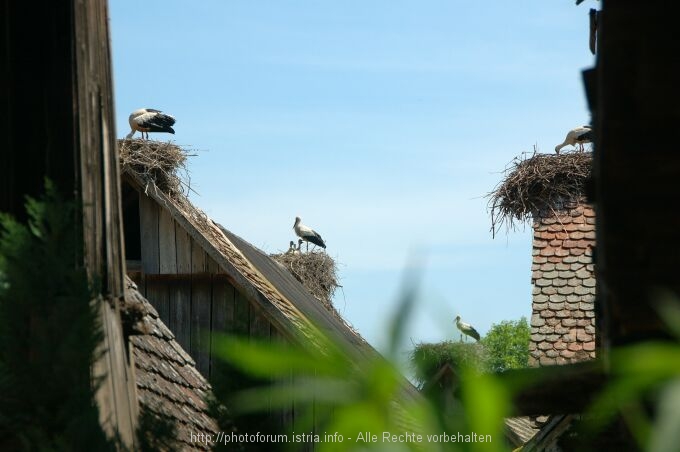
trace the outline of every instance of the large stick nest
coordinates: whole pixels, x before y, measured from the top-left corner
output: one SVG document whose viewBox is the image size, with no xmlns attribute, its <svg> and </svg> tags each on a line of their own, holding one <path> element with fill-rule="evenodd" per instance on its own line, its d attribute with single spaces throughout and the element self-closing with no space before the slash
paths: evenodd
<svg viewBox="0 0 680 452">
<path fill-rule="evenodd" d="M 169 142 L 162 142 L 138 139 L 124 139 L 118 141 L 120 161 L 123 172 L 128 172 L 136 174 L 148 183 L 153 182 L 160 190 L 174 198 L 189 191 L 188 174 L 186 161 L 189 154 L 178 146 Z"/>
<path fill-rule="evenodd" d="M 303 252 L 293 251 L 277 254 L 272 254 L 271 257 L 288 269 L 295 278 L 316 298 L 331 312 L 338 318 L 342 320 L 342 318 L 333 305 L 332 300 L 334 294 L 339 285 L 338 281 L 336 264 L 332 258 L 324 252 L 318 251 Z"/>
<path fill-rule="evenodd" d="M 509 229 L 514 229 L 516 223 L 524 223 L 532 218 L 553 214 L 573 207 L 584 198 L 586 181 L 590 175 L 592 163 L 592 154 L 587 152 L 572 152 L 558 155 L 550 154 L 536 154 L 530 157 L 516 157 L 504 170 L 505 177 L 487 197 L 489 198 L 488 206 L 491 212 L 492 222 L 492 231 L 494 235 L 504 225 Z"/>
<path fill-rule="evenodd" d="M 459 369 L 465 367 L 471 367 L 479 371 L 488 371 L 488 353 L 483 345 L 479 343 L 466 343 L 451 341 L 445 341 L 440 343 L 418 343 L 410 353 L 410 363 L 412 368 L 415 372 L 415 376 L 421 386 L 430 380 L 444 365 L 449 364 L 455 369 Z"/>
</svg>

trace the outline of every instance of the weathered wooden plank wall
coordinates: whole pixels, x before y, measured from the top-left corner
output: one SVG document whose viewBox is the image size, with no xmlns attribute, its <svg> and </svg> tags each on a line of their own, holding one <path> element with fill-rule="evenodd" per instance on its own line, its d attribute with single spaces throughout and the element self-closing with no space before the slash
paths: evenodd
<svg viewBox="0 0 680 452">
<path fill-rule="evenodd" d="M 73 28 L 74 2 L 27 2 L 1 1 L 0 6 L 0 123 L 0 166 L 2 173 L 0 180 L 0 211 L 9 213 L 21 220 L 27 219 L 24 207 L 26 195 L 36 197 L 44 192 L 44 178 L 48 177 L 68 200 L 80 191 L 78 166 L 80 149 L 76 148 L 76 115 L 74 109 L 75 97 L 75 65 L 86 62 L 75 61 L 73 53 L 75 36 Z"/>
<path fill-rule="evenodd" d="M 0 131 L 0 167 L 4 171 L 0 181 L 0 211 L 9 212 L 24 220 L 25 195 L 36 196 L 44 192 L 44 178 L 49 178 L 65 198 L 78 200 L 82 207 L 82 230 L 73 231 L 81 234 L 84 246 L 82 260 L 75 265 L 85 265 L 90 276 L 98 281 L 102 296 L 95 299 L 100 305 L 101 323 L 106 333 L 102 347 L 108 352 L 95 364 L 94 373 L 105 377 L 96 397 L 102 424 L 110 435 L 118 435 L 129 449 L 134 447 L 134 430 L 137 409 L 134 383 L 115 301 L 124 294 L 124 265 L 118 160 L 114 139 L 114 117 L 107 7 L 107 1 L 84 0 L 60 2 L 0 2 Z"/>
<path fill-rule="evenodd" d="M 667 2 L 637 2 L 629 0 L 604 2 L 598 25 L 600 29 L 596 76 L 594 120 L 595 126 L 594 178 L 596 182 L 597 241 L 598 292 L 602 290 L 598 303 L 602 310 L 600 315 L 604 348 L 646 339 L 671 337 L 657 308 L 661 289 L 674 294 L 680 293 L 680 243 L 677 238 L 680 221 L 680 183 L 680 154 L 677 143 L 677 125 L 680 119 L 678 81 L 680 77 L 680 40 L 675 29 L 676 17 L 669 13 Z"/>
<path fill-rule="evenodd" d="M 197 369 L 205 376 L 212 379 L 226 368 L 215 354 L 216 347 L 212 339 L 219 334 L 239 334 L 260 340 L 288 342 L 285 337 L 246 296 L 237 289 L 219 266 L 184 228 L 172 218 L 170 213 L 155 201 L 140 192 L 139 213 L 141 233 L 142 279 L 143 283 L 140 288 L 158 311 L 161 318 L 171 330 L 182 347 L 189 352 L 196 362 Z M 255 428 L 272 428 L 277 431 L 302 427 L 292 399 L 287 410 L 270 410 L 270 416 L 248 418 L 248 424 Z M 239 390 L 249 386 L 253 381 L 245 376 L 229 373 L 229 384 L 231 390 Z M 292 369 L 289 378 L 293 381 Z"/>
<path fill-rule="evenodd" d="M 95 379 L 101 379 L 102 385 L 97 393 L 97 401 L 99 408 L 102 425 L 109 434 L 118 434 L 125 444 L 130 445 L 135 443 L 134 433 L 136 428 L 137 402 L 136 385 L 132 371 L 129 366 L 127 343 L 124 339 L 119 315 L 109 303 L 99 301 L 99 306 L 104 340 L 101 344 L 98 351 L 102 355 L 94 365 L 92 371 Z"/>
<path fill-rule="evenodd" d="M 160 273 L 159 255 L 159 205 L 143 193 L 139 193 L 140 219 L 140 231 L 142 270 L 144 274 L 156 274 Z"/>
</svg>

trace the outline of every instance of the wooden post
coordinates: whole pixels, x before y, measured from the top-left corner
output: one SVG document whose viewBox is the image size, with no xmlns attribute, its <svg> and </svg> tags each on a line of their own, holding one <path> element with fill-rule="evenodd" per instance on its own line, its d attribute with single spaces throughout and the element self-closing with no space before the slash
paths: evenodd
<svg viewBox="0 0 680 452">
<path fill-rule="evenodd" d="M 102 425 L 108 434 L 119 436 L 127 448 L 133 449 L 137 410 L 135 384 L 120 321 L 116 300 L 124 294 L 124 252 L 123 248 L 118 157 L 113 135 L 115 131 L 108 28 L 107 2 L 94 0 L 56 2 L 40 0 L 36 2 L 0 1 L 0 143 L 0 166 L 4 174 L 0 178 L 0 210 L 24 218 L 23 208 L 25 195 L 35 196 L 44 192 L 44 178 L 50 178 L 66 199 L 75 199 L 82 204 L 82 237 L 84 246 L 82 260 L 74 265 L 84 265 L 92 279 L 99 282 L 102 294 L 92 302 L 98 304 L 105 336 L 100 348 L 106 351 L 94 366 L 93 375 L 104 379 L 96 396 Z"/>
</svg>

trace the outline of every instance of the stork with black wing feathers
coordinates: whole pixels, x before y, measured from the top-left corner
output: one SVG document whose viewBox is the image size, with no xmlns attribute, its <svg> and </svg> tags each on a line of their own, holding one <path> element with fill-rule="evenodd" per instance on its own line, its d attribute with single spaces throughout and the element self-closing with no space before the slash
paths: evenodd
<svg viewBox="0 0 680 452">
<path fill-rule="evenodd" d="M 463 335 L 469 336 L 473 338 L 477 341 L 479 341 L 481 337 L 474 327 L 467 323 L 461 321 L 461 317 L 456 315 L 455 321 L 456 327 L 462 332 L 461 339 L 461 343 Z"/>
</svg>

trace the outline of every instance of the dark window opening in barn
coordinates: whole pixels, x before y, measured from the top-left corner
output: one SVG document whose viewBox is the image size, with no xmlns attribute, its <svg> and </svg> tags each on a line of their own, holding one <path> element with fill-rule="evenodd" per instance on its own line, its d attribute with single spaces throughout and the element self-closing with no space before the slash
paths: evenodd
<svg viewBox="0 0 680 452">
<path fill-rule="evenodd" d="M 139 193 L 127 183 L 122 182 L 122 200 L 125 248 L 126 260 L 131 261 L 141 261 L 141 255 L 140 215 L 139 210 Z"/>
</svg>

